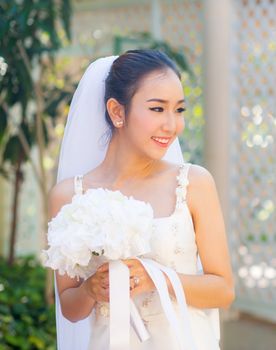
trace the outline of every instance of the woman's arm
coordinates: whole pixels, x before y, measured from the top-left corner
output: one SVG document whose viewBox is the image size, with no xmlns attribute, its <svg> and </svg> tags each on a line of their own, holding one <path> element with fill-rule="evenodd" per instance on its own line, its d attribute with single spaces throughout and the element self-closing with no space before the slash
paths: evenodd
<svg viewBox="0 0 276 350">
<path fill-rule="evenodd" d="M 228 307 L 233 301 L 235 297 L 234 286 L 234 282 L 228 249 L 223 217 L 214 181 L 212 175 L 204 168 L 196 165 L 192 165 L 189 174 L 189 185 L 187 193 L 187 203 L 192 214 L 195 230 L 196 242 L 203 268 L 204 275 L 191 275 L 178 273 L 184 289 L 186 300 L 188 305 L 199 308 L 205 308 Z M 147 272 L 139 261 L 135 259 L 128 259 L 123 260 L 130 270 L 130 279 L 137 275 L 141 282 L 131 290 L 131 296 L 133 297 L 142 293 L 155 290 L 155 286 Z M 167 282 L 169 293 L 174 296 L 174 292 L 167 276 L 165 275 Z M 107 269 L 107 265 L 102 267 Z"/>
<path fill-rule="evenodd" d="M 90 288 L 90 279 L 84 282 L 76 278 L 72 279 L 67 275 L 60 276 L 58 272 L 56 272 L 56 279 L 62 312 L 63 316 L 72 322 L 75 322 L 85 318 L 90 314 L 95 304 L 94 298 Z M 49 220 L 53 217 L 55 217 L 63 205 L 70 203 L 73 195 L 72 188 L 72 180 L 68 179 L 59 183 L 52 188 L 48 195 Z M 94 275 L 94 284 L 99 285 L 97 278 L 97 274 Z"/>
<path fill-rule="evenodd" d="M 187 203 L 192 214 L 196 236 L 196 241 L 203 268 L 204 275 L 194 275 L 178 274 L 182 282 L 186 298 L 187 304 L 199 308 L 229 307 L 235 297 L 233 272 L 232 272 L 223 217 L 215 184 L 213 177 L 205 168 L 195 165 L 191 165 L 189 172 L 189 186 L 187 190 Z M 167 280 L 170 292 L 173 293 L 170 283 Z"/>
</svg>

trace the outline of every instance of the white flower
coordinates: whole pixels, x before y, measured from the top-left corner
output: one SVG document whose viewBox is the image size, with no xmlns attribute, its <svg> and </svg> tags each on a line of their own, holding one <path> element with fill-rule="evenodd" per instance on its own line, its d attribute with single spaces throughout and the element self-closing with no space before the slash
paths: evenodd
<svg viewBox="0 0 276 350">
<path fill-rule="evenodd" d="M 72 202 L 63 206 L 57 215 L 48 224 L 48 241 L 49 247 L 44 253 L 46 257 L 45 261 L 45 265 L 59 271 L 60 275 L 66 273 L 71 277 L 75 277 L 88 278 L 95 270 L 95 269 L 105 261 L 111 260 L 124 259 L 145 254 L 150 252 L 150 239 L 152 230 L 153 216 L 153 211 L 151 205 L 142 201 L 136 200 L 132 197 L 128 197 L 124 195 L 119 191 L 112 191 L 99 188 L 89 190 L 83 195 L 76 195 L 72 198 Z"/>
</svg>

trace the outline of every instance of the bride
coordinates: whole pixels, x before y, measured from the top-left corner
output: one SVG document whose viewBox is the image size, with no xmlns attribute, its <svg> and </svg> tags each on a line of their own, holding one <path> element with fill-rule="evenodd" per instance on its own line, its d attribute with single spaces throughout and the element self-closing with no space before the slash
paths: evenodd
<svg viewBox="0 0 276 350">
<path fill-rule="evenodd" d="M 162 51 L 145 49 L 140 50 L 130 50 L 120 56 L 112 56 L 98 59 L 89 66 L 80 82 L 72 101 L 60 153 L 57 184 L 49 192 L 50 218 L 55 217 L 63 205 L 70 203 L 75 193 L 84 195 L 88 189 L 106 188 L 151 204 L 154 214 L 154 222 L 151 253 L 143 257 L 159 263 L 162 277 L 166 283 L 158 289 L 153 277 L 140 260 L 130 259 L 123 261 L 129 270 L 130 296 L 136 305 L 149 336 L 141 342 L 134 327 L 130 327 L 129 337 L 126 344 L 120 339 L 126 330 L 118 328 L 118 334 L 111 333 L 110 319 L 109 264 L 104 264 L 85 281 L 55 274 L 57 331 L 58 345 L 59 350 L 169 350 L 219 350 L 219 327 L 218 308 L 230 306 L 234 298 L 234 285 L 223 218 L 213 177 L 206 169 L 201 166 L 183 162 L 178 139 L 185 126 L 184 116 L 185 104 L 180 74 L 174 62 Z M 169 319 L 161 296 L 167 293 L 176 316 Z M 183 315 L 177 302 L 179 293 L 183 293 L 187 313 Z"/>
</svg>

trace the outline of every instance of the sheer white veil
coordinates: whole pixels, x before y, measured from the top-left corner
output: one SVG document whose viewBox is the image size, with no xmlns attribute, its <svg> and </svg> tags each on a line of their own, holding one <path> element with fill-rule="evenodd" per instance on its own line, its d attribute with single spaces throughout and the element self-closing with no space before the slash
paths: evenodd
<svg viewBox="0 0 276 350">
<path fill-rule="evenodd" d="M 63 138 L 61 146 L 58 168 L 57 183 L 64 179 L 85 173 L 99 165 L 104 158 L 108 147 L 107 137 L 110 131 L 110 127 L 105 120 L 105 107 L 104 102 L 105 80 L 113 62 L 118 56 L 111 56 L 98 59 L 90 64 L 80 81 L 72 100 Z M 56 306 L 56 318 L 58 350 L 84 350 L 88 349 L 88 344 L 91 331 L 91 317 L 93 317 L 93 313 L 87 318 L 73 324 L 63 317 L 60 306 L 59 297 L 57 291 L 55 282 Z M 184 162 L 178 139 L 177 138 L 167 151 L 164 159 L 179 164 Z"/>
</svg>

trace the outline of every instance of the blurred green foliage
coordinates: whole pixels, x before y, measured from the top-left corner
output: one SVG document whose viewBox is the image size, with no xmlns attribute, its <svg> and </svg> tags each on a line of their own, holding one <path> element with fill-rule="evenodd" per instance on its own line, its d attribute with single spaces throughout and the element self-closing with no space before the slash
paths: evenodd
<svg viewBox="0 0 276 350">
<path fill-rule="evenodd" d="M 0 278 L 0 350 L 32 350 L 36 349 L 51 350 L 56 349 L 55 318 L 54 305 L 48 306 L 44 297 L 45 279 L 46 271 L 38 262 L 34 257 L 24 257 L 16 260 L 12 268 L 2 259 L 0 259 L 0 269 L 1 273 Z"/>
<path fill-rule="evenodd" d="M 47 101 L 47 97 L 51 95 L 48 91 L 48 86 L 39 86 L 43 70 L 48 68 L 53 62 L 56 52 L 63 46 L 65 39 L 70 40 L 71 0 L 63 0 L 59 1 L 51 0 L 0 0 L 0 144 L 2 156 L 2 163 L 7 161 L 16 166 L 19 160 L 24 162 L 28 157 L 27 153 L 22 151 L 22 146 L 17 132 L 9 130 L 9 125 L 15 117 L 17 126 L 21 130 L 30 148 L 36 144 L 36 116 L 37 110 L 41 108 L 44 116 L 42 120 L 44 137 L 47 145 L 48 139 L 46 120 L 48 113 L 53 119 L 53 108 L 57 109 L 64 96 L 58 89 L 51 91 L 55 100 Z M 18 116 L 10 110 L 15 105 L 19 105 Z M 1 174 L 8 176 L 1 163 Z M 39 98 L 46 101 L 42 107 Z M 46 89 L 48 96 L 42 96 Z M 30 109 L 30 103 L 35 104 Z"/>
<path fill-rule="evenodd" d="M 44 159 L 50 142 L 50 127 L 58 116 L 60 107 L 68 102 L 73 91 L 50 85 L 45 78 L 49 71 L 54 69 L 55 56 L 57 52 L 63 45 L 65 40 L 70 40 L 71 0 L 0 0 L 0 174 L 13 184 L 13 195 L 11 207 L 11 215 L 9 251 L 9 263 L 13 263 L 17 233 L 17 217 L 20 194 L 25 174 L 23 166 L 29 160 L 31 164 L 42 195 L 42 212 L 45 219 L 47 216 L 47 196 L 48 186 Z M 32 158 L 32 150 L 36 145 L 38 149 L 39 160 L 37 166 Z"/>
</svg>

